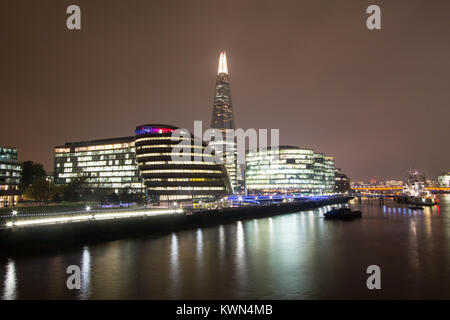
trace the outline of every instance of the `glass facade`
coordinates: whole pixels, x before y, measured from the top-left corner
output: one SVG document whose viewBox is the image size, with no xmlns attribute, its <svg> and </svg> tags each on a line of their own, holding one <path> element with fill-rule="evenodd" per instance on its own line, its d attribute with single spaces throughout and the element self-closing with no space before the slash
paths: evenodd
<svg viewBox="0 0 450 320">
<path fill-rule="evenodd" d="M 139 193 L 143 192 L 143 184 L 138 169 L 136 161 L 134 142 L 134 136 L 130 137 L 67 143 L 65 145 L 55 147 L 54 170 L 54 178 L 55 184 L 68 184 L 76 178 L 85 177 L 87 187 L 93 191 L 100 189 L 106 190 L 112 192 Z"/>
<path fill-rule="evenodd" d="M 16 205 L 17 202 L 20 195 L 20 191 L 19 189 L 21 177 L 22 169 L 21 165 L 18 163 L 17 150 L 16 148 L 2 147 L 0 145 L 0 207 L 11 206 Z"/>
<path fill-rule="evenodd" d="M 222 147 L 216 149 L 217 153 L 221 157 L 226 168 L 231 182 L 232 188 L 236 188 L 238 177 L 237 154 L 236 138 L 232 138 L 226 139 L 226 129 L 235 129 L 232 104 L 230 83 L 225 52 L 220 53 L 218 74 L 216 80 L 214 101 L 211 128 L 220 130 L 223 136 Z M 211 146 L 217 145 L 217 143 L 212 142 Z M 219 150 L 223 150 L 220 155 Z M 229 161 L 224 161 L 228 158 Z"/>
<path fill-rule="evenodd" d="M 225 167 L 216 163 L 214 155 L 203 154 L 206 146 L 202 141 L 196 140 L 192 136 L 172 136 L 172 132 L 178 128 L 166 125 L 149 124 L 136 127 L 136 156 L 140 172 L 146 186 L 147 194 L 155 204 L 174 202 L 189 203 L 201 201 L 213 201 L 231 193 L 231 188 Z M 180 142 L 184 143 L 182 150 L 177 151 L 176 149 Z"/>
<path fill-rule="evenodd" d="M 279 150 L 268 148 L 265 150 L 256 150 L 247 152 L 246 157 L 245 183 L 248 194 L 300 194 L 304 195 L 321 194 L 329 194 L 334 192 L 334 159 L 331 157 L 327 157 L 310 149 L 303 149 L 292 146 L 280 146 Z"/>
</svg>

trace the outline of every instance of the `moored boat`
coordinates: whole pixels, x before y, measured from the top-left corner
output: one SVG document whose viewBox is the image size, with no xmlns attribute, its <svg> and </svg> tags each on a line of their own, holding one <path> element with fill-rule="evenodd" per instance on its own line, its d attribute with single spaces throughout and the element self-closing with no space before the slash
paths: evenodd
<svg viewBox="0 0 450 320">
<path fill-rule="evenodd" d="M 362 215 L 361 211 L 353 211 L 349 208 L 339 208 L 331 210 L 330 211 L 324 214 L 325 219 L 352 219 L 357 218 L 362 216 Z"/>
</svg>

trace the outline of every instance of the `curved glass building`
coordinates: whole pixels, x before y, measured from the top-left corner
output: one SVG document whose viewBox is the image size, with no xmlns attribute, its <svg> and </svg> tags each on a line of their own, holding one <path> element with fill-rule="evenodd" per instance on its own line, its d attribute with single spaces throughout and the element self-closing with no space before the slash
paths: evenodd
<svg viewBox="0 0 450 320">
<path fill-rule="evenodd" d="M 152 202 L 158 204 L 166 202 L 191 203 L 202 201 L 213 201 L 232 193 L 230 182 L 225 167 L 215 162 L 215 155 L 204 151 L 207 147 L 205 143 L 189 134 L 183 135 L 172 134 L 179 128 L 173 126 L 157 124 L 147 124 L 136 127 L 135 149 L 137 162 L 141 176 L 146 187 L 147 194 Z"/>
</svg>

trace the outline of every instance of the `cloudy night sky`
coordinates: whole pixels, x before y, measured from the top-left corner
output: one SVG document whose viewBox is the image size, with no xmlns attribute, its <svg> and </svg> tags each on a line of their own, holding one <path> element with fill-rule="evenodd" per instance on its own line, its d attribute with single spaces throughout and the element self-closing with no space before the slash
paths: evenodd
<svg viewBox="0 0 450 320">
<path fill-rule="evenodd" d="M 280 128 L 280 144 L 312 148 L 336 158 L 336 164 L 353 180 L 367 179 L 374 176 L 384 179 L 403 179 L 408 169 L 417 168 L 432 178 L 450 169 L 450 78 L 450 1 L 276 0 L 191 0 L 187 1 L 173 0 L 55 0 L 27 1 L 3 0 L 0 4 L 0 36 L 1 46 L 0 99 L 1 111 L 0 144 L 17 147 L 21 161 L 30 160 L 43 163 L 48 172 L 53 172 L 53 148 L 66 142 L 132 136 L 137 125 L 145 123 L 162 123 L 193 129 L 193 120 L 203 120 L 205 127 L 210 125 L 219 52 L 225 50 L 227 54 L 236 126 L 240 128 Z M 82 28 L 79 32 L 66 29 L 66 7 L 74 3 L 81 7 Z M 381 30 L 367 30 L 365 10 L 371 3 L 381 6 Z"/>
</svg>

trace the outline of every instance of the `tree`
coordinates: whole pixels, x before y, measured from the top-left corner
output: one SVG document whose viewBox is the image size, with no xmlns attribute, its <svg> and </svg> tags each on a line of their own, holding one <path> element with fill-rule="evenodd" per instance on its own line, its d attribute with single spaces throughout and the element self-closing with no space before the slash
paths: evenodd
<svg viewBox="0 0 450 320">
<path fill-rule="evenodd" d="M 26 193 L 28 187 L 32 185 L 36 180 L 41 180 L 46 178 L 46 172 L 42 164 L 38 163 L 34 163 L 33 161 L 26 161 L 22 163 L 22 167 L 21 188 L 22 192 Z"/>
<path fill-rule="evenodd" d="M 47 179 L 38 179 L 40 180 L 35 180 L 27 189 L 25 196 L 41 203 L 43 202 L 48 203 L 54 196 L 58 191 L 58 188 L 50 181 L 45 180 Z"/>
<path fill-rule="evenodd" d="M 85 181 L 86 183 L 87 177 L 79 177 L 74 179 L 73 179 L 70 183 L 64 186 L 63 195 L 63 197 L 65 201 L 76 202 L 81 200 L 83 194 L 86 194 L 85 189 L 86 191 Z"/>
</svg>

